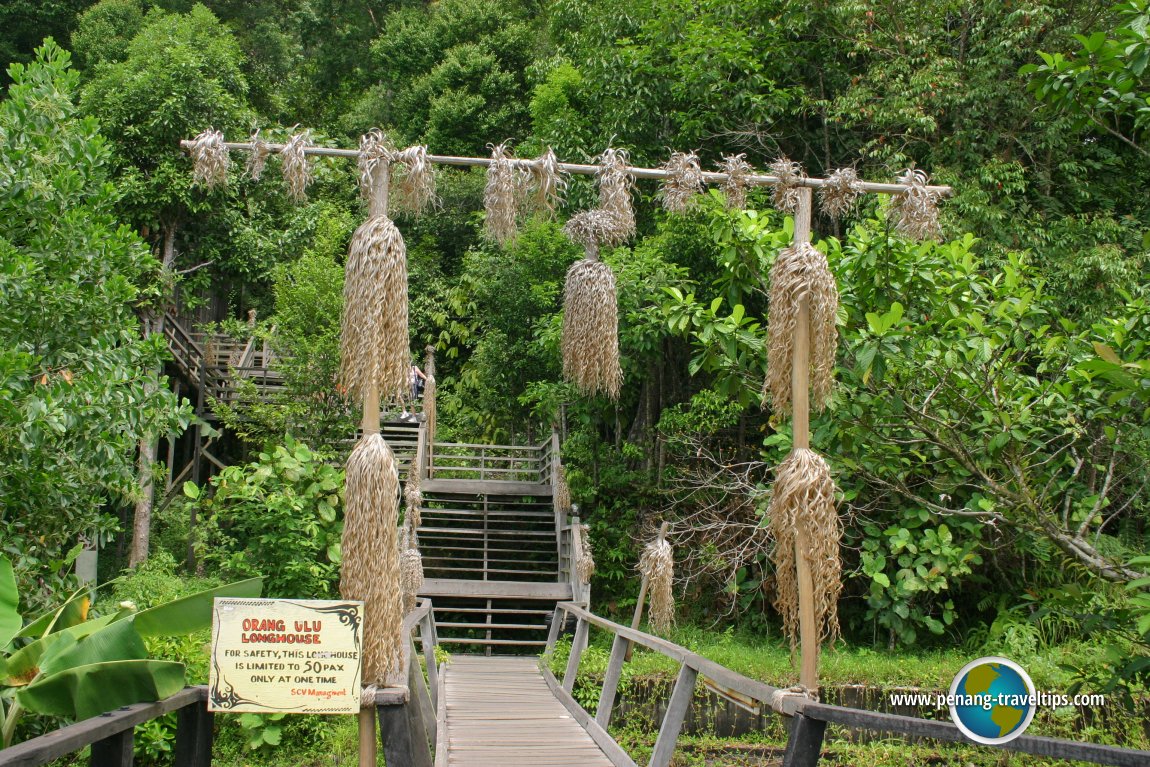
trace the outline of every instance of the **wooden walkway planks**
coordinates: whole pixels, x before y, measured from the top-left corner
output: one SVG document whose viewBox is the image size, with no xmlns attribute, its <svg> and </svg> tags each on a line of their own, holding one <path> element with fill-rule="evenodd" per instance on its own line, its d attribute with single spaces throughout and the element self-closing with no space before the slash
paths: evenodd
<svg viewBox="0 0 1150 767">
<path fill-rule="evenodd" d="M 551 692 L 539 671 L 536 657 L 491 657 L 455 655 L 447 666 L 445 679 L 446 727 L 447 765 L 463 767 L 504 767 L 519 764 L 549 767 L 612 767 L 612 763 Z"/>
</svg>

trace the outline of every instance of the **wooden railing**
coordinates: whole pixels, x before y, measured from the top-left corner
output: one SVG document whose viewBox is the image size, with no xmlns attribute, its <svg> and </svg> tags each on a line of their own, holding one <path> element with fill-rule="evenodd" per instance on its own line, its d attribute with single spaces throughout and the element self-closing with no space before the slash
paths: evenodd
<svg viewBox="0 0 1150 767">
<path fill-rule="evenodd" d="M 537 446 L 482 445 L 478 444 L 436 442 L 428 457 L 429 479 L 442 479 L 489 480 L 546 483 L 550 481 L 551 456 L 545 453 L 550 443 Z"/>
<path fill-rule="evenodd" d="M 742 675 L 675 644 L 602 618 L 573 603 L 562 603 L 556 606 L 541 670 L 553 692 L 602 749 L 616 767 L 637 767 L 631 757 L 619 747 L 607 732 L 627 652 L 633 642 L 677 661 L 681 666 L 663 718 L 649 763 L 650 767 L 666 767 L 670 764 L 676 743 L 693 697 L 696 684 L 701 678 L 709 689 L 742 705 L 753 702 L 790 718 L 789 734 L 782 767 L 814 767 L 818 764 L 827 723 L 858 729 L 972 744 L 952 723 L 819 703 L 799 692 L 778 688 Z M 1150 764 L 1150 752 L 1046 737 L 1022 735 L 1009 743 L 984 748 L 998 748 L 1049 757 L 1122 767 L 1145 767 Z M 581 707 L 572 694 L 591 626 L 613 634 L 612 648 L 594 718 Z M 576 619 L 575 633 L 562 682 L 557 680 L 546 664 L 570 615 Z"/>
<path fill-rule="evenodd" d="M 136 704 L 81 721 L 0 751 L 0 764 L 4 767 L 37 767 L 91 746 L 90 767 L 122 767 L 132 764 L 135 726 L 175 711 L 178 715 L 174 760 L 175 767 L 210 767 L 212 759 L 214 715 L 206 707 L 208 693 L 206 685 L 186 688 L 163 701 Z M 436 664 L 435 651 L 438 640 L 431 600 L 423 598 L 404 619 L 404 635 L 409 639 L 402 652 L 402 665 L 407 675 L 404 685 L 379 689 L 376 695 L 376 711 L 380 739 L 388 764 L 400 767 L 431 767 L 431 748 L 438 738 L 437 716 L 442 721 L 444 702 L 440 670 Z M 416 628 L 426 666 L 426 675 L 420 665 L 413 635 Z"/>
</svg>

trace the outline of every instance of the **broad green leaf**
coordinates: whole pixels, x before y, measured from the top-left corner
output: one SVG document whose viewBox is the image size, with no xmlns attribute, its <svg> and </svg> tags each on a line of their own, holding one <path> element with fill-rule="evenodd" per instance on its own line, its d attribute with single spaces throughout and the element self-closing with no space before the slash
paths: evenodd
<svg viewBox="0 0 1150 767">
<path fill-rule="evenodd" d="M 120 615 L 111 615 L 82 623 L 59 632 L 48 634 L 28 644 L 8 657 L 8 664 L 6 684 L 13 686 L 28 684 L 36 675 L 43 659 L 104 628 L 117 619 Z"/>
<path fill-rule="evenodd" d="M 164 699 L 178 692 L 185 684 L 184 666 L 179 662 L 141 660 L 123 660 L 86 665 L 62 671 L 40 679 L 17 692 L 16 699 L 28 710 L 38 713 L 84 719 L 127 705 Z"/>
<path fill-rule="evenodd" d="M 114 623 L 90 635 L 66 649 L 51 652 L 44 657 L 41 667 L 42 678 L 72 668 L 99 663 L 113 661 L 146 659 L 148 655 L 147 649 L 131 621 L 122 621 Z"/>
<path fill-rule="evenodd" d="M 19 596 L 11 562 L 5 557 L 0 557 L 0 649 L 6 647 L 11 640 L 22 627 L 22 619 L 18 611 Z"/>
<path fill-rule="evenodd" d="M 1121 359 L 1112 348 L 1105 344 L 1100 342 L 1093 342 L 1093 347 L 1097 355 L 1104 360 L 1110 363 L 1118 365 L 1122 363 Z"/>
<path fill-rule="evenodd" d="M 183 494 L 188 498 L 192 500 L 199 500 L 201 493 L 201 489 L 195 482 L 188 481 L 183 484 Z"/>
<path fill-rule="evenodd" d="M 144 637 L 153 636 L 186 634 L 210 627 L 213 601 L 217 597 L 257 597 L 262 593 L 263 578 L 254 578 L 203 591 L 162 605 L 139 612 L 132 620 L 139 634 Z"/>
</svg>

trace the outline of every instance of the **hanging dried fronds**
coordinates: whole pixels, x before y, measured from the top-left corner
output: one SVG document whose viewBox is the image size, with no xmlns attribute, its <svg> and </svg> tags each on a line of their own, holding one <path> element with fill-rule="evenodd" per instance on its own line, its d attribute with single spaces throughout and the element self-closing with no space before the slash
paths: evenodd
<svg viewBox="0 0 1150 767">
<path fill-rule="evenodd" d="M 841 564 L 839 548 L 842 535 L 842 525 L 835 508 L 835 487 L 827 462 L 815 452 L 805 448 L 795 448 L 778 468 L 768 508 L 769 528 L 775 540 L 773 555 L 777 592 L 775 604 L 783 619 L 784 629 L 794 649 L 799 639 L 799 598 L 796 565 L 796 545 L 806 560 L 812 574 L 816 625 L 820 642 L 833 641 L 839 636 L 837 604 L 841 590 Z"/>
<path fill-rule="evenodd" d="M 917 169 L 908 169 L 899 177 L 898 182 L 909 187 L 906 191 L 892 196 L 892 212 L 897 216 L 896 229 L 903 234 L 915 240 L 938 239 L 941 235 L 938 216 L 938 204 L 940 197 L 938 193 L 928 188 L 929 178 L 925 172 Z"/>
<path fill-rule="evenodd" d="M 818 411 L 825 407 L 831 392 L 838 334 L 835 324 L 839 300 L 837 286 L 824 254 L 808 242 L 786 248 L 780 253 L 771 269 L 767 336 L 768 354 L 766 379 L 763 389 L 764 407 L 768 402 L 776 413 L 788 413 L 790 409 L 793 346 L 800 300 L 806 297 L 809 308 L 811 405 Z"/>
<path fill-rule="evenodd" d="M 268 143 L 259 137 L 259 130 L 255 130 L 250 138 L 250 149 L 245 171 L 251 179 L 257 181 L 261 178 L 267 159 L 270 154 L 270 149 Z"/>
<path fill-rule="evenodd" d="M 600 202 L 599 209 L 615 214 L 618 230 L 611 239 L 619 244 L 635 235 L 635 219 L 631 196 L 634 180 L 628 170 L 629 154 L 624 150 L 607 148 L 599 158 L 600 167 L 597 173 Z"/>
<path fill-rule="evenodd" d="M 421 486 L 420 474 L 418 468 L 422 460 L 421 453 L 417 452 L 407 473 L 404 486 L 405 520 L 410 520 L 412 529 L 417 531 L 421 525 L 421 510 L 424 501 Z"/>
<path fill-rule="evenodd" d="M 398 401 L 410 393 L 410 358 L 408 320 L 406 252 L 403 238 L 392 221 L 382 214 L 370 218 L 356 230 L 351 241 L 345 273 L 344 304 L 341 325 L 341 357 L 339 381 L 350 398 L 358 402 L 371 385 L 375 385 L 384 401 Z"/>
<path fill-rule="evenodd" d="M 530 194 L 528 198 L 533 212 L 543 214 L 547 220 L 553 220 L 562 201 L 562 195 L 568 183 L 560 171 L 558 161 L 553 150 L 549 148 L 528 166 L 528 183 Z"/>
<path fill-rule="evenodd" d="M 436 435 L 437 424 L 436 383 L 436 373 L 435 350 L 434 346 L 429 345 L 425 347 L 425 359 L 424 372 L 427 378 L 424 389 L 423 398 L 423 412 L 425 420 L 427 445 L 434 444 Z"/>
<path fill-rule="evenodd" d="M 427 147 L 423 145 L 413 145 L 394 154 L 394 166 L 399 171 L 395 181 L 396 207 L 418 216 L 437 205 L 435 168 L 428 159 Z"/>
<path fill-rule="evenodd" d="M 377 171 L 381 166 L 388 167 L 395 156 L 395 148 L 389 138 L 379 129 L 376 128 L 361 136 L 357 161 L 358 181 L 362 197 L 366 200 L 370 199 Z"/>
<path fill-rule="evenodd" d="M 727 208 L 737 210 L 746 208 L 746 195 L 752 168 L 745 158 L 745 154 L 724 156 L 720 171 L 727 174 L 727 179 L 723 181 L 721 188 L 725 197 Z"/>
<path fill-rule="evenodd" d="M 507 149 L 503 143 L 492 147 L 492 161 L 487 170 L 484 197 L 484 205 L 486 214 L 485 229 L 487 236 L 500 245 L 505 245 L 514 240 L 517 234 L 517 218 L 520 180 Z"/>
<path fill-rule="evenodd" d="M 800 199 L 799 184 L 805 177 L 801 165 L 781 156 L 770 165 L 770 173 L 779 178 L 779 182 L 774 186 L 772 197 L 774 207 L 781 212 L 788 214 L 793 214 L 797 211 Z"/>
<path fill-rule="evenodd" d="M 566 469 L 565 465 L 560 464 L 557 468 L 556 474 L 553 480 L 553 504 L 557 512 L 561 515 L 565 515 L 571 512 L 572 504 L 569 488 L 566 478 Z"/>
<path fill-rule="evenodd" d="M 228 150 L 225 145 L 223 133 L 210 128 L 197 135 L 190 151 L 193 162 L 193 177 L 194 183 L 207 189 L 226 186 L 228 169 L 230 164 Z"/>
<path fill-rule="evenodd" d="M 600 246 L 619 246 L 626 238 L 624 233 L 626 228 L 615 212 L 599 209 L 577 213 L 564 225 L 563 232 L 573 242 L 583 245 L 590 257 L 597 258 Z"/>
<path fill-rule="evenodd" d="M 703 191 L 704 182 L 698 156 L 694 152 L 688 153 L 674 152 L 663 168 L 670 174 L 664 181 L 660 193 L 665 211 L 681 213 L 688 211 L 696 201 L 696 197 Z"/>
<path fill-rule="evenodd" d="M 589 525 L 582 524 L 577 526 L 576 532 L 580 537 L 580 552 L 576 564 L 576 573 L 581 584 L 588 585 L 596 569 L 589 538 Z"/>
<path fill-rule="evenodd" d="M 282 151 L 282 170 L 288 193 L 289 199 L 296 203 L 303 203 L 306 199 L 306 191 L 313 178 L 313 163 L 306 153 L 306 149 L 311 146 L 311 133 L 307 129 L 290 137 Z"/>
<path fill-rule="evenodd" d="M 821 208 L 823 213 L 837 220 L 843 218 L 854 210 L 863 192 L 861 180 L 853 168 L 842 168 L 834 171 L 827 177 L 827 182 L 819 191 Z"/>
<path fill-rule="evenodd" d="M 622 373 L 619 356 L 616 283 L 611 267 L 597 260 L 581 259 L 572 265 L 566 275 L 562 337 L 563 363 L 564 376 L 575 384 L 578 390 L 587 395 L 602 393 L 614 400 L 618 398 L 622 383 Z"/>
<path fill-rule="evenodd" d="M 400 583 L 403 594 L 404 608 L 404 614 L 413 610 L 416 604 L 418 592 L 422 588 L 424 581 L 424 573 L 421 554 L 418 548 L 418 542 L 417 535 L 409 520 L 405 520 L 400 537 L 400 551 L 399 555 L 400 569 Z"/>
<path fill-rule="evenodd" d="M 647 580 L 650 606 L 649 615 L 649 623 L 656 633 L 667 634 L 674 622 L 673 569 L 673 554 L 671 546 L 667 540 L 657 538 L 645 546 L 640 558 L 639 567 L 641 573 Z"/>
<path fill-rule="evenodd" d="M 340 593 L 343 598 L 364 601 L 363 663 L 362 680 L 364 685 L 385 685 L 400 669 L 403 618 L 397 536 L 398 502 L 398 478 L 394 453 L 379 434 L 364 434 L 347 460 L 345 494 L 345 520 L 341 543 L 342 558 L 340 584 Z"/>
</svg>

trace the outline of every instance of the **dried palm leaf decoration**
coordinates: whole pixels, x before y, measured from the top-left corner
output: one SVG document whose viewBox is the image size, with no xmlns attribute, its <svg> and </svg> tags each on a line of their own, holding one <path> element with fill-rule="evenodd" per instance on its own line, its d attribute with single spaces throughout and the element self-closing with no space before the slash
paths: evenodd
<svg viewBox="0 0 1150 767">
<path fill-rule="evenodd" d="M 358 442 L 347 460 L 345 494 L 345 520 L 341 543 L 342 554 L 340 592 L 343 598 L 364 601 L 363 667 L 362 680 L 364 685 L 385 685 L 389 677 L 399 672 L 403 612 L 397 532 L 398 478 L 394 453 L 378 433 L 368 433 Z"/>
<path fill-rule="evenodd" d="M 619 354 L 616 282 L 614 274 L 608 265 L 598 260 L 598 244 L 593 237 L 593 233 L 606 232 L 612 237 L 618 237 L 619 229 L 597 223 L 614 215 L 601 211 L 592 211 L 574 216 L 563 229 L 568 237 L 585 245 L 586 257 L 572 264 L 566 275 L 562 340 L 564 376 L 575 384 L 579 391 L 588 395 L 602 393 L 613 399 L 618 398 L 622 383 L 622 373 Z"/>
<path fill-rule="evenodd" d="M 415 145 L 394 153 L 394 165 L 398 170 L 395 186 L 397 207 L 418 217 L 429 209 L 433 209 L 437 206 L 435 168 L 428 159 L 427 147 L 423 145 Z"/>
<path fill-rule="evenodd" d="M 487 170 L 484 203 L 486 218 L 485 230 L 488 237 L 501 246 L 513 241 L 517 234 L 518 197 L 520 181 L 505 144 L 492 145 L 492 161 Z"/>
<path fill-rule="evenodd" d="M 357 167 L 358 181 L 361 194 L 364 199 L 370 201 L 371 196 L 377 173 L 388 169 L 395 153 L 395 149 L 389 138 L 378 128 L 373 128 L 367 133 L 361 136 L 359 151 L 357 157 Z"/>
<path fill-rule="evenodd" d="M 424 372 L 427 377 L 424 388 L 423 397 L 423 410 L 426 428 L 427 444 L 434 444 L 437 427 L 437 406 L 436 402 L 437 392 L 435 349 L 431 344 L 425 347 L 425 359 Z"/>
<path fill-rule="evenodd" d="M 400 574 L 401 588 L 403 593 L 404 613 L 410 612 L 415 607 L 418 593 L 424 582 L 424 574 L 422 560 L 418 547 L 417 535 L 408 518 L 404 523 L 400 537 Z"/>
<path fill-rule="evenodd" d="M 805 296 L 809 301 L 811 404 L 817 410 L 824 408 L 831 392 L 838 333 L 835 323 L 838 307 L 838 289 L 824 254 L 808 242 L 788 247 L 781 252 L 771 268 L 767 336 L 768 354 L 766 379 L 763 390 L 764 405 L 768 403 L 777 414 L 790 412 L 792 361 L 792 354 L 800 300 Z"/>
<path fill-rule="evenodd" d="M 258 129 L 252 133 L 250 140 L 250 150 L 245 170 L 247 174 L 252 180 L 257 181 L 261 178 L 267 159 L 270 154 L 270 149 L 268 143 L 260 137 Z"/>
<path fill-rule="evenodd" d="M 664 167 L 669 174 L 663 183 L 660 193 L 665 211 L 681 213 L 688 211 L 696 201 L 696 197 L 703 191 L 703 176 L 696 153 L 686 153 L 674 152 Z"/>
<path fill-rule="evenodd" d="M 892 196 L 892 212 L 897 216 L 896 229 L 903 234 L 915 240 L 938 239 L 941 235 L 938 217 L 939 194 L 928 188 L 929 178 L 925 172 L 917 169 L 908 169 L 899 177 L 898 182 L 909 187 L 906 191 Z"/>
<path fill-rule="evenodd" d="M 571 512 L 572 504 L 569 488 L 566 478 L 566 467 L 560 463 L 553 481 L 553 503 L 556 510 L 561 514 L 565 514 Z"/>
<path fill-rule="evenodd" d="M 197 135 L 190 151 L 193 162 L 193 183 L 208 189 L 225 186 L 227 182 L 227 175 L 230 163 L 229 157 L 222 132 L 208 129 Z"/>
<path fill-rule="evenodd" d="M 595 572 L 595 565 L 589 539 L 589 525 L 583 524 L 577 526 L 577 532 L 580 537 L 580 553 L 576 563 L 576 570 L 580 583 L 586 585 L 590 583 L 591 578 Z"/>
<path fill-rule="evenodd" d="M 810 449 L 799 447 L 794 449 L 777 469 L 768 511 L 769 527 L 775 541 L 773 556 L 777 585 L 776 607 L 783 618 L 784 628 L 793 648 L 797 645 L 799 634 L 799 595 L 796 565 L 796 543 L 809 564 L 812 573 L 815 620 L 819 641 L 834 641 L 839 635 L 837 604 L 841 591 L 841 564 L 839 551 L 842 534 L 842 525 L 835 508 L 835 488 L 827 461 Z"/>
<path fill-rule="evenodd" d="M 282 150 L 282 170 L 287 189 L 289 199 L 296 203 L 302 203 L 306 201 L 306 191 L 313 179 L 313 163 L 306 154 L 306 150 L 312 144 L 310 131 L 305 130 L 290 137 Z"/>
<path fill-rule="evenodd" d="M 389 401 L 399 401 L 409 389 L 410 361 L 408 314 L 406 249 L 401 234 L 386 214 L 387 165 L 378 163 L 373 166 L 380 181 L 373 189 L 373 196 L 384 195 L 382 200 L 373 198 L 370 204 L 371 215 L 352 236 L 345 273 L 344 304 L 341 326 L 341 359 L 339 381 L 353 401 L 360 401 L 371 387 L 376 387 L 382 398 Z"/>
<path fill-rule="evenodd" d="M 418 468 L 422 460 L 421 449 L 417 453 L 413 459 L 404 484 L 405 520 L 411 520 L 412 530 L 417 531 L 421 525 L 421 510 L 424 501 L 421 486 L 421 480 Z"/>
<path fill-rule="evenodd" d="M 853 168 L 843 168 L 833 171 L 828 177 L 825 184 L 820 190 L 820 203 L 822 211 L 827 215 L 836 220 L 840 219 L 851 213 L 857 205 L 859 199 L 863 193 L 862 182 Z"/>
<path fill-rule="evenodd" d="M 639 567 L 641 574 L 648 580 L 650 605 L 649 622 L 656 633 L 667 634 L 674 622 L 673 571 L 673 552 L 670 544 L 667 540 L 657 538 L 647 544 L 640 556 Z"/>
<path fill-rule="evenodd" d="M 779 181 L 774 187 L 772 195 L 772 201 L 775 208 L 784 214 L 795 214 L 799 204 L 799 191 L 800 183 L 805 177 L 801 166 L 785 157 L 779 157 L 770 166 L 770 173 L 778 177 Z"/>
<path fill-rule="evenodd" d="M 625 150 L 608 148 L 599 157 L 598 183 L 600 200 L 599 209 L 612 214 L 616 217 L 613 221 L 619 229 L 611 238 L 612 243 L 621 243 L 635 235 L 635 220 L 631 195 L 634 181 L 628 170 L 629 155 Z M 608 244 L 604 239 L 601 244 Z"/>
<path fill-rule="evenodd" d="M 568 183 L 560 171 L 558 161 L 553 150 L 549 148 L 528 166 L 529 201 L 532 212 L 543 214 L 547 220 L 553 220 L 562 201 L 562 195 Z"/>
<path fill-rule="evenodd" d="M 719 170 L 727 175 L 727 179 L 722 182 L 722 189 L 728 209 L 738 210 L 746 208 L 746 194 L 752 169 L 750 165 L 745 158 L 745 154 L 725 156 Z"/>
</svg>

